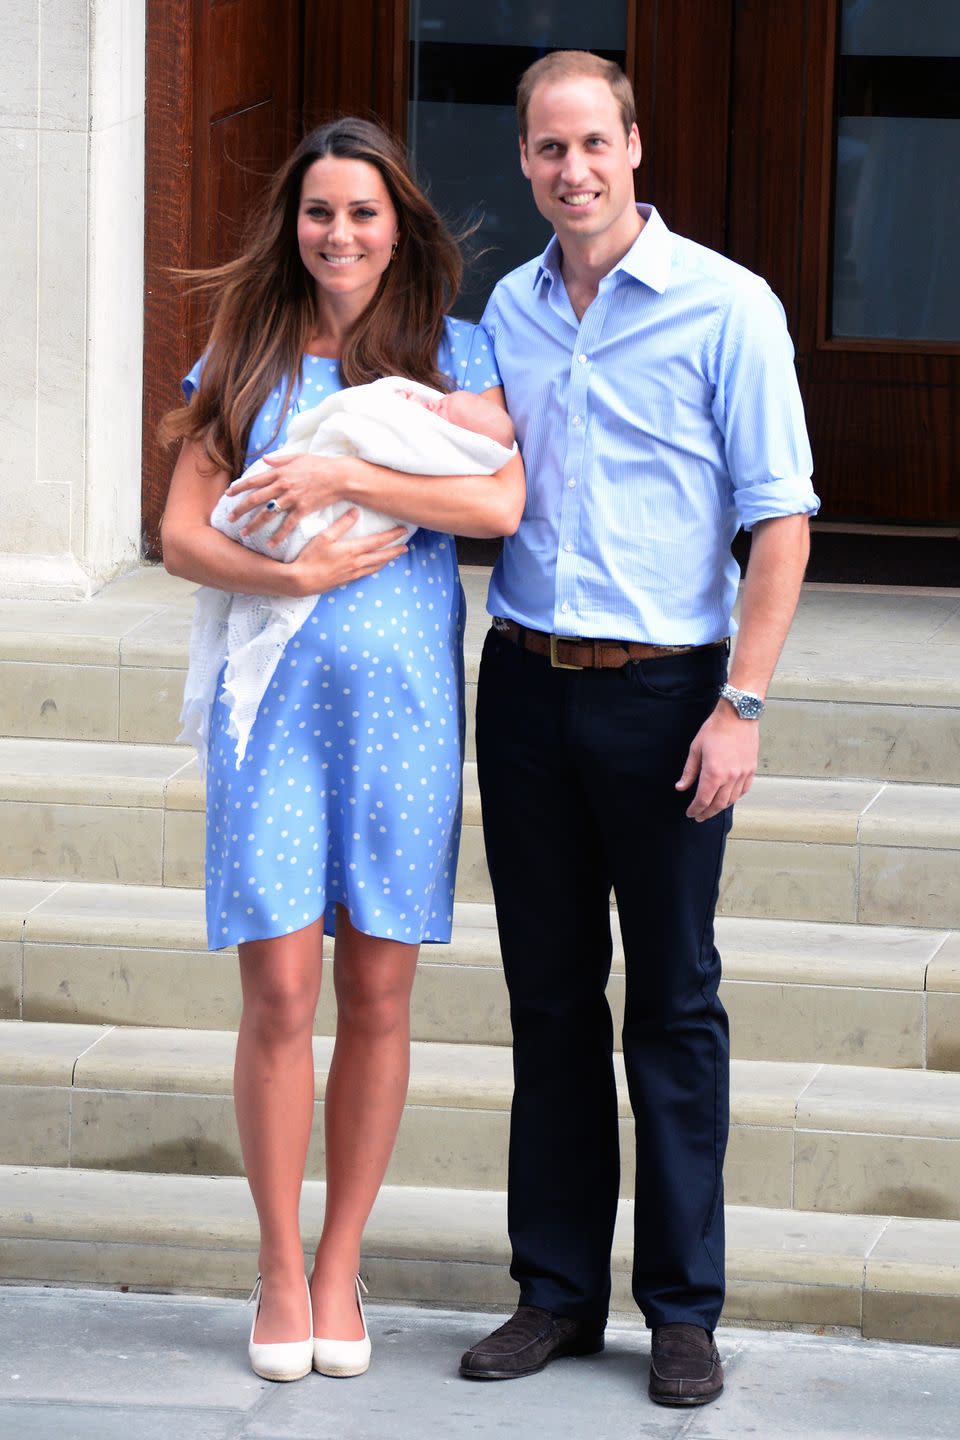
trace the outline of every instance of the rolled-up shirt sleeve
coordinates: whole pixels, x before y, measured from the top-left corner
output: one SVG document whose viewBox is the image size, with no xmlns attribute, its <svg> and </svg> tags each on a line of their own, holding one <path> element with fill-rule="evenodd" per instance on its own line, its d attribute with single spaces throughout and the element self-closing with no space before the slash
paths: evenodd
<svg viewBox="0 0 960 1440">
<path fill-rule="evenodd" d="M 713 417 L 724 439 L 725 454 L 738 518 L 745 531 L 764 519 L 799 514 L 816 515 L 820 503 L 812 484 L 813 463 L 794 363 L 794 352 L 781 304 L 765 282 L 756 278 L 754 283 L 734 288 L 711 338 L 707 363 L 714 383 Z"/>
</svg>

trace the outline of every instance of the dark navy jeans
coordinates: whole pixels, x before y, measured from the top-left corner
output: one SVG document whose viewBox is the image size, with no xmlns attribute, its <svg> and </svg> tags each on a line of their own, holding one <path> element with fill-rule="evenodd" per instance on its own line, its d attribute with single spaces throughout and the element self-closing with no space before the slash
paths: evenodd
<svg viewBox="0 0 960 1440">
<path fill-rule="evenodd" d="M 729 1047 L 726 1015 L 717 995 L 721 967 L 712 929 L 730 810 L 698 825 L 684 814 L 693 794 L 674 791 L 692 738 L 714 706 L 727 666 L 722 646 L 628 665 L 622 670 L 567 671 L 551 668 L 549 659 L 523 651 L 494 629 L 486 639 L 478 690 L 477 744 L 484 831 L 511 1007 L 515 1081 L 509 1160 L 509 1230 L 521 1302 L 602 1325 L 609 1306 L 611 1248 L 620 1182 L 619 1125 L 613 1062 L 613 1024 L 605 993 L 611 962 L 610 893 L 616 897 L 625 956 L 626 981 L 623 1053 L 636 1136 L 634 1296 L 649 1325 L 683 1321 L 714 1329 L 724 1298 L 723 1162 L 729 1122 Z"/>
</svg>

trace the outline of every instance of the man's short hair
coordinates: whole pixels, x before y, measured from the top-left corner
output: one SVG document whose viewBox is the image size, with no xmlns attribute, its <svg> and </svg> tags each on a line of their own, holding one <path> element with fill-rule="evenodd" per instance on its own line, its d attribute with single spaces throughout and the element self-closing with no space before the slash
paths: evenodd
<svg viewBox="0 0 960 1440">
<path fill-rule="evenodd" d="M 530 65 L 522 75 L 517 92 L 517 110 L 520 135 L 526 141 L 529 103 L 535 89 L 539 84 L 583 77 L 601 79 L 607 83 L 619 107 L 626 135 L 629 136 L 632 127 L 636 122 L 635 98 L 631 83 L 619 65 L 587 51 L 577 50 L 558 50 L 550 53 Z"/>
</svg>

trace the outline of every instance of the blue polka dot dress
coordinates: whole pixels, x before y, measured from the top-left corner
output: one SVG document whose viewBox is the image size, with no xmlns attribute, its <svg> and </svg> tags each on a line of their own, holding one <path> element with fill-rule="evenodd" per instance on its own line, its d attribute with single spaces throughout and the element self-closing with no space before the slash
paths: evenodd
<svg viewBox="0 0 960 1440">
<path fill-rule="evenodd" d="M 408 551 L 375 574 L 321 595 L 304 627 L 289 642 L 257 714 L 245 757 L 238 770 L 225 703 L 213 705 L 207 770 L 206 901 L 208 944 L 211 949 L 293 933 L 323 916 L 326 933 L 334 934 L 335 906 L 342 903 L 359 931 L 408 943 L 450 941 L 460 828 L 463 725 L 462 641 L 464 602 L 452 537 L 421 528 L 410 538 Z M 478 393 L 501 384 L 489 338 L 479 326 L 447 319 L 437 364 L 458 386 Z M 302 382 L 276 438 L 271 442 L 286 386 L 274 392 L 253 423 L 247 463 L 264 447 L 279 448 L 291 414 L 311 407 L 341 388 L 337 364 L 327 358 L 304 356 Z M 197 382 L 199 361 L 183 384 L 188 396 Z"/>
</svg>

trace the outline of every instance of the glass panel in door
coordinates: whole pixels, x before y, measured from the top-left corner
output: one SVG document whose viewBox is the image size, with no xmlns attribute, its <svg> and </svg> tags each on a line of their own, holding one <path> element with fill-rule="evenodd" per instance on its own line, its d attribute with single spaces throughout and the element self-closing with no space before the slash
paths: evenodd
<svg viewBox="0 0 960 1440">
<path fill-rule="evenodd" d="M 833 247 L 832 326 L 833 336 L 899 340 L 960 341 L 960 286 L 956 277 L 960 250 L 960 0 L 843 0 L 840 11 L 840 52 L 838 68 Z"/>
<path fill-rule="evenodd" d="M 516 84 L 526 66 L 553 49 L 588 49 L 624 64 L 627 20 L 625 0 L 595 0 L 587 6 L 580 0 L 492 0 L 484 6 L 466 5 L 460 0 L 410 0 L 410 84 L 408 142 L 416 171 L 442 214 L 456 230 L 477 219 L 481 223 L 469 246 L 476 257 L 469 266 L 456 312 L 466 319 L 478 319 L 492 286 L 501 275 L 543 250 L 551 230 L 536 210 L 519 164 L 515 101 Z"/>
</svg>

